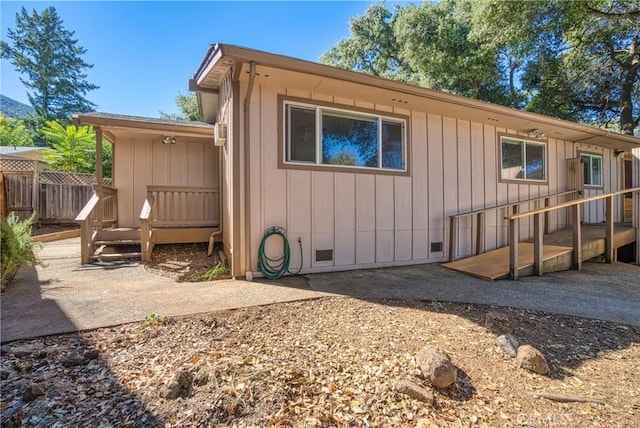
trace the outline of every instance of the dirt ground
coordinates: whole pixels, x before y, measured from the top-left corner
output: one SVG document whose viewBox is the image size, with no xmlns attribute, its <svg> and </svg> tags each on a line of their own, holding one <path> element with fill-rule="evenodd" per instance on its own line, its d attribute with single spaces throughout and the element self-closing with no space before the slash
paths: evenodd
<svg viewBox="0 0 640 428">
<path fill-rule="evenodd" d="M 157 313 L 143 322 L 88 332 L 21 341 L 2 346 L 2 426 L 246 426 L 413 426 L 417 427 L 456 426 L 635 426 L 640 415 L 640 386 L 637 381 L 637 368 L 640 361 L 640 328 L 530 311 L 461 304 L 329 297 L 320 299 L 168 319 Z M 415 354 L 428 343 L 449 353 L 458 372 L 456 385 L 436 392 L 433 405 L 397 393 L 394 386 L 399 380 L 409 380 L 429 389 L 415 363 Z M 507 316 L 509 328 L 520 342 L 534 345 L 545 355 L 552 371 L 545 377 L 516 367 L 515 360 L 503 354 L 495 344 L 496 334 L 483 326 L 486 313 L 497 310 Z M 588 402 L 560 402 L 534 397 L 537 392 L 582 398 Z M 167 394 L 174 379 L 175 398 Z"/>
<path fill-rule="evenodd" d="M 208 243 L 195 243 L 191 244 L 174 244 L 170 245 L 162 244 L 156 245 L 153 250 L 151 261 L 145 264 L 145 268 L 159 275 L 167 277 L 179 282 L 193 282 L 206 281 L 212 279 L 221 279 L 230 277 L 227 271 L 222 270 L 216 275 L 206 275 L 209 270 L 216 267 L 220 262 L 225 263 L 220 256 L 221 252 L 221 244 L 217 243 L 212 254 L 208 256 Z"/>
<path fill-rule="evenodd" d="M 525 310 L 432 301 L 368 300 L 345 297 L 326 297 L 318 299 L 172 318 L 153 313 L 143 322 L 86 332 L 19 341 L 2 346 L 0 415 L 2 427 L 23 426 L 137 426 L 238 426 L 351 427 L 584 426 L 633 427 L 640 417 L 640 386 L 636 369 L 640 360 L 640 328 L 606 322 Z M 153 261 L 146 268 L 179 281 L 202 281 L 204 273 L 221 260 L 206 255 L 206 244 L 187 244 L 180 246 L 155 246 Z M 497 311 L 507 316 L 506 328 L 523 344 L 532 344 L 544 354 L 552 371 L 545 377 L 520 368 L 495 345 L 498 332 L 485 327 L 486 314 Z M 443 390 L 431 389 L 416 364 L 415 355 L 427 344 L 447 351 L 457 369 L 457 384 Z M 433 405 L 396 392 L 395 385 L 405 379 L 434 392 Z M 535 394 L 555 394 L 556 400 L 541 398 Z"/>
</svg>

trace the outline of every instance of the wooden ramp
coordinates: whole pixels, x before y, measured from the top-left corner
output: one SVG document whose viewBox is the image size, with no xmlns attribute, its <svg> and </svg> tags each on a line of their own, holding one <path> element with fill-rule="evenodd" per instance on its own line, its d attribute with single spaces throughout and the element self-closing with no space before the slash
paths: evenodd
<svg viewBox="0 0 640 428">
<path fill-rule="evenodd" d="M 504 247 L 481 254 L 441 265 L 443 266 L 475 277 L 490 280 L 509 278 L 509 247 Z M 563 229 L 544 236 L 543 261 L 543 272 L 552 272 L 571 269 L 572 261 L 572 234 L 571 229 Z M 582 225 L 582 261 L 604 254 L 605 248 L 604 236 L 605 232 L 603 225 Z M 518 246 L 519 258 L 518 268 L 520 277 L 533 274 L 533 265 L 534 259 L 532 242 L 520 242 Z M 625 224 L 615 225 L 614 245 L 616 249 L 628 244 L 635 242 L 635 232 L 633 228 Z"/>
</svg>

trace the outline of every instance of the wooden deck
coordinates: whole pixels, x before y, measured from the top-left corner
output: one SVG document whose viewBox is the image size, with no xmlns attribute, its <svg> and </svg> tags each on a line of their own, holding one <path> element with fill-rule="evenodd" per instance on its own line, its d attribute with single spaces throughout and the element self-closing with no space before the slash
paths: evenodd
<svg viewBox="0 0 640 428">
<path fill-rule="evenodd" d="M 475 256 L 443 264 L 442 266 L 476 277 L 489 280 L 503 279 L 509 277 L 509 247 L 504 247 Z M 543 260 L 544 272 L 551 272 L 571 269 L 572 263 L 572 229 L 563 229 L 544 236 L 544 247 Z M 582 261 L 604 254 L 605 250 L 605 225 L 589 225 L 582 225 Z M 519 258 L 518 269 L 522 277 L 533 273 L 534 249 L 533 242 L 521 242 L 518 244 Z M 616 249 L 629 244 L 635 242 L 635 230 L 629 224 L 617 224 L 615 228 L 614 245 Z"/>
</svg>

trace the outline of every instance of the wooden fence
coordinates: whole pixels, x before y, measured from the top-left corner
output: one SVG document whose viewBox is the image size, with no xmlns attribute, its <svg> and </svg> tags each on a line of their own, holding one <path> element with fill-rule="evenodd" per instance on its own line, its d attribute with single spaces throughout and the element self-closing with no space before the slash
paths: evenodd
<svg viewBox="0 0 640 428">
<path fill-rule="evenodd" d="M 10 164 L 3 159 L 0 182 L 3 211 L 0 215 L 5 215 L 12 211 L 21 219 L 29 218 L 35 210 L 37 214 L 37 222 L 43 224 L 54 224 L 75 223 L 75 218 L 93 194 L 94 174 L 86 174 L 46 171 L 39 171 L 38 161 L 26 160 L 22 161 L 11 160 Z M 106 179 L 107 185 L 111 179 Z"/>
</svg>

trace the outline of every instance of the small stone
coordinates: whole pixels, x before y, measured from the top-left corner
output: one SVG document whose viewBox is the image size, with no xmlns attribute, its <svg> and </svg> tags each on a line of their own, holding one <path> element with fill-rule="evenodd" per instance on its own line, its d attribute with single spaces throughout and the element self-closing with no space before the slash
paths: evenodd
<svg viewBox="0 0 640 428">
<path fill-rule="evenodd" d="M 30 402 L 36 399 L 36 398 L 45 394 L 44 387 L 40 384 L 35 383 L 30 385 L 24 390 L 22 398 L 24 402 Z"/>
<path fill-rule="evenodd" d="M 211 370 L 210 368 L 206 366 L 202 366 L 195 375 L 193 381 L 195 385 L 200 386 L 204 385 L 208 383 L 211 375 Z"/>
<path fill-rule="evenodd" d="M 18 358 L 22 358 L 36 352 L 40 352 L 45 346 L 41 343 L 37 343 L 33 344 L 26 344 L 21 346 L 13 347 L 10 351 L 14 356 Z"/>
<path fill-rule="evenodd" d="M 99 353 L 97 350 L 89 350 L 84 353 L 83 357 L 85 361 L 88 361 L 96 359 L 98 357 Z"/>
<path fill-rule="evenodd" d="M 543 354 L 531 345 L 523 345 L 518 348 L 516 360 L 519 367 L 523 368 L 538 374 L 545 375 L 549 373 L 549 366 Z"/>
<path fill-rule="evenodd" d="M 421 387 L 413 382 L 406 380 L 400 380 L 395 386 L 396 391 L 402 394 L 406 395 L 410 397 L 426 403 L 432 404 L 434 399 L 432 391 L 426 389 Z"/>
<path fill-rule="evenodd" d="M 512 329 L 510 325 L 510 321 L 509 317 L 505 313 L 497 312 L 491 311 L 493 312 L 489 312 L 485 315 L 484 326 L 493 332 L 497 334 L 508 334 L 512 333 Z"/>
<path fill-rule="evenodd" d="M 193 387 L 193 375 L 189 371 L 183 370 L 179 370 L 171 381 L 164 387 L 160 390 L 160 397 L 168 399 L 175 399 L 179 397 L 187 397 L 191 395 Z"/>
<path fill-rule="evenodd" d="M 11 353 L 12 349 L 13 348 L 9 345 L 4 345 L 0 346 L 0 355 L 5 355 Z"/>
<path fill-rule="evenodd" d="M 496 340 L 496 342 L 500 349 L 507 355 L 513 358 L 517 357 L 517 352 L 519 345 L 518 341 L 510 334 L 504 334 L 499 336 Z"/>
<path fill-rule="evenodd" d="M 457 370 L 452 364 L 449 355 L 445 352 L 432 346 L 426 346 L 416 355 L 416 361 L 425 379 L 432 385 L 437 388 L 445 388 L 456 382 L 457 374 Z"/>
<path fill-rule="evenodd" d="M 2 368 L 4 369 L 0 369 L 0 380 L 7 380 L 10 376 L 12 372 L 10 370 L 6 369 Z"/>
<path fill-rule="evenodd" d="M 69 368 L 84 364 L 85 361 L 84 358 L 77 355 L 72 355 L 65 358 L 61 361 L 61 365 L 66 368 Z"/>
</svg>

